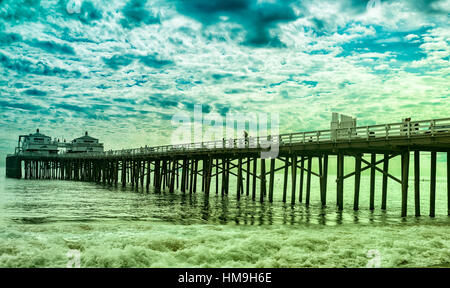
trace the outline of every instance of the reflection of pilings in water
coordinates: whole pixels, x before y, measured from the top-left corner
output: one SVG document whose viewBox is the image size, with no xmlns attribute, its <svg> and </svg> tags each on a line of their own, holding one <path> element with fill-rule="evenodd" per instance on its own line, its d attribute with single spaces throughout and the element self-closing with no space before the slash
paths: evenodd
<svg viewBox="0 0 450 288">
<path fill-rule="evenodd" d="M 295 215 L 296 209 L 295 211 L 295 206 L 291 205 L 290 210 L 291 217 L 290 224 L 293 225 L 295 224 Z"/>
<path fill-rule="evenodd" d="M 267 224 L 271 225 L 271 223 L 272 225 L 274 221 L 273 218 L 274 214 L 273 209 L 273 204 L 270 204 L 265 206 L 266 208 L 264 212 L 265 217 L 266 215 L 267 220 Z"/>
<path fill-rule="evenodd" d="M 228 205 L 228 198 L 224 197 L 219 197 L 221 198 L 216 198 L 217 200 L 217 204 L 220 205 L 220 217 L 219 215 L 220 223 L 222 224 L 226 224 L 228 221 L 228 216 L 229 212 Z"/>
<path fill-rule="evenodd" d="M 246 210 L 249 211 L 250 217 L 250 225 L 254 225 L 255 223 L 255 219 L 256 209 L 258 204 L 253 201 L 251 201 L 250 205 L 251 210 Z"/>
<path fill-rule="evenodd" d="M 343 222 L 343 212 L 342 210 L 338 210 L 337 212 L 336 210 L 336 221 L 335 219 L 336 224 L 342 224 Z"/>
<path fill-rule="evenodd" d="M 283 204 L 282 209 L 283 213 L 282 218 L 282 223 L 285 224 L 293 225 L 299 223 L 306 224 L 310 223 L 312 214 L 312 207 L 310 206 L 298 206 L 290 204 Z M 321 219 L 320 212 L 318 221 L 319 223 L 323 222 L 324 225 L 326 221 L 322 220 Z M 319 208 L 323 210 L 323 207 Z"/>
<path fill-rule="evenodd" d="M 204 220 L 208 220 L 210 216 L 210 210 L 209 199 L 208 197 L 204 197 L 202 205 L 202 219 Z"/>
<path fill-rule="evenodd" d="M 353 215 L 353 223 L 359 223 L 359 217 L 360 211 L 356 210 L 354 210 Z"/>
<path fill-rule="evenodd" d="M 285 204 L 288 200 L 292 206 L 303 202 L 307 208 L 311 201 L 311 182 L 318 180 L 320 188 L 317 192 L 322 206 L 327 206 L 328 159 L 330 155 L 336 155 L 336 208 L 341 211 L 345 208 L 344 197 L 344 183 L 347 178 L 354 177 L 353 209 L 358 211 L 361 189 L 361 173 L 366 170 L 370 170 L 369 201 L 369 209 L 373 212 L 377 207 L 375 200 L 377 188 L 381 190 L 381 202 L 379 208 L 383 211 L 388 209 L 389 196 L 387 188 L 389 181 L 398 183 L 401 194 L 401 216 L 407 216 L 410 151 L 401 147 L 393 148 L 389 146 L 382 149 L 368 151 L 357 151 L 342 149 L 331 150 L 327 152 L 294 150 L 281 151 L 277 158 L 271 158 L 267 164 L 265 159 L 261 159 L 253 152 L 241 152 L 229 153 L 225 151 L 203 154 L 190 154 L 127 156 L 123 155 L 98 157 L 90 157 L 83 154 L 78 157 L 16 155 L 7 157 L 7 177 L 31 179 L 56 179 L 102 183 L 106 185 L 117 185 L 120 181 L 122 188 L 129 184 L 132 188 L 149 191 L 151 184 L 155 193 L 167 190 L 172 194 L 178 188 L 183 193 L 195 194 L 201 178 L 201 188 L 204 195 L 216 194 L 221 196 L 230 195 L 239 201 L 245 195 L 253 201 L 258 197 L 260 203 L 281 201 Z M 436 213 L 436 199 L 436 187 L 437 161 L 438 151 L 431 151 L 430 173 L 429 216 L 434 217 Z M 421 216 L 420 197 L 420 150 L 414 150 L 414 194 L 415 216 Z M 397 157 L 401 158 L 401 177 L 397 177 L 389 171 L 389 161 Z M 450 168 L 447 168 L 447 185 L 448 211 L 450 214 Z M 281 187 L 275 186 L 275 176 L 279 170 L 283 175 Z M 382 187 L 375 187 L 377 173 L 382 175 Z M 232 178 L 236 180 L 236 189 L 231 195 L 229 192 Z M 344 165 L 349 157 L 355 159 L 355 165 Z M 276 199 L 275 190 L 282 188 L 281 199 Z M 450 167 L 450 152 L 446 152 L 447 158 L 447 167 Z M 365 160 L 364 153 L 369 154 L 369 160 Z M 209 193 L 215 185 L 215 192 Z M 353 172 L 345 172 L 352 168 Z"/>
<path fill-rule="evenodd" d="M 242 207 L 241 207 L 245 201 L 237 201 L 236 204 L 236 215 L 234 217 L 234 221 L 236 224 L 240 224 L 240 220 L 242 217 Z M 245 222 L 245 213 L 244 215 L 244 224 Z"/>
<path fill-rule="evenodd" d="M 317 219 L 319 224 L 324 225 L 327 223 L 327 216 L 326 218 L 327 213 L 325 212 L 327 212 L 327 208 L 323 206 L 321 206 L 318 214 L 317 215 Z"/>
<path fill-rule="evenodd" d="M 261 202 L 260 205 L 259 214 L 259 218 L 258 216 L 259 221 L 258 224 L 260 225 L 269 224 L 265 221 L 266 215 L 267 203 Z"/>
</svg>

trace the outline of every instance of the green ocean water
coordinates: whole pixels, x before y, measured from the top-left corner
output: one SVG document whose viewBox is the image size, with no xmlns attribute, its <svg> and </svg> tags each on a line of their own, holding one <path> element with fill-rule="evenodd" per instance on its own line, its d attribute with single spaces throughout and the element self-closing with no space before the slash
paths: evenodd
<svg viewBox="0 0 450 288">
<path fill-rule="evenodd" d="M 328 204 L 326 208 L 320 208 L 318 180 L 313 177 L 311 193 L 311 204 L 309 208 L 298 202 L 294 205 L 282 203 L 282 174 L 276 174 L 275 203 L 259 203 L 244 195 L 239 203 L 235 199 L 235 181 L 230 183 L 230 195 L 224 197 L 215 194 L 215 184 L 213 178 L 211 195 L 207 197 L 201 192 L 193 195 L 167 192 L 159 193 L 82 182 L 49 180 L 26 180 L 6 179 L 3 167 L 0 174 L 0 267 L 66 267 L 71 256 L 66 253 L 74 250 L 79 251 L 80 267 L 365 267 L 374 260 L 374 252 L 380 267 L 450 267 L 450 218 L 447 214 L 447 183 L 444 177 L 438 176 L 436 199 L 436 218 L 428 218 L 429 206 L 429 182 L 425 174 L 421 182 L 421 204 L 423 217 L 414 217 L 413 181 L 411 182 L 408 203 L 408 217 L 400 218 L 400 185 L 389 180 L 388 199 L 388 208 L 386 212 L 381 211 L 381 177 L 377 174 L 376 191 L 376 208 L 373 212 L 369 211 L 369 179 L 366 172 L 362 177 L 360 211 L 353 211 L 353 178 L 345 182 L 344 211 L 340 212 L 335 209 L 336 192 L 334 177 L 330 175 L 328 183 Z M 288 201 L 291 194 L 288 188 Z"/>
</svg>

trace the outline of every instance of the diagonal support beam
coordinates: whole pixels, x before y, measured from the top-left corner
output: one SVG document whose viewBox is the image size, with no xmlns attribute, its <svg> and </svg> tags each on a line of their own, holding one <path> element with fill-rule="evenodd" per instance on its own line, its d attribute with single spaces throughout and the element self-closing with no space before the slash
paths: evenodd
<svg viewBox="0 0 450 288">
<path fill-rule="evenodd" d="M 372 167 L 372 164 L 368 161 L 361 158 L 361 161 L 368 165 L 362 168 L 361 168 L 360 172 L 364 171 Z M 400 180 L 394 176 L 387 173 L 386 173 L 388 177 L 392 178 L 394 180 L 399 183 L 401 183 L 401 180 Z M 356 173 L 356 171 L 348 174 L 343 177 L 345 179 L 354 176 Z M 374 163 L 375 166 L 379 164 L 384 162 L 385 158 L 384 158 L 380 160 L 379 160 Z M 400 155 L 401 154 L 393 154 L 388 157 L 388 160 Z M 375 167 L 376 170 L 380 172 L 384 175 L 385 174 L 381 168 Z"/>
<path fill-rule="evenodd" d="M 313 175 L 320 178 L 320 176 L 319 174 L 312 171 L 309 171 L 309 166 L 307 170 L 307 168 L 301 167 L 301 165 L 297 164 L 296 167 L 301 170 L 306 172 L 310 172 Z M 286 163 L 287 161 L 288 166 L 292 166 L 292 161 L 286 160 L 279 157 L 276 159 L 278 159 Z M 274 171 L 276 171 L 284 169 L 284 166 L 278 168 Z M 307 160 L 313 157 L 305 157 L 304 160 Z"/>
<path fill-rule="evenodd" d="M 369 166 L 363 167 L 366 168 L 372 168 L 370 167 L 374 166 L 373 168 L 378 171 L 384 175 L 388 176 L 389 177 L 397 182 L 401 184 L 403 182 L 394 176 L 390 174 L 385 172 L 381 169 L 377 167 L 376 166 L 378 162 L 384 162 L 384 159 L 383 159 L 379 161 L 375 162 L 375 163 L 373 166 L 371 163 L 364 159 L 362 159 L 360 160 Z M 364 170 L 366 169 L 361 169 L 361 171 Z"/>
</svg>

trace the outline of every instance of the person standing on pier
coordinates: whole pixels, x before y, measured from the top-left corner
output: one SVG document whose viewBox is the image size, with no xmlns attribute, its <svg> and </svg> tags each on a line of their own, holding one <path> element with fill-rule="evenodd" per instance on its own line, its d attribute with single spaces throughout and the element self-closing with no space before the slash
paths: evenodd
<svg viewBox="0 0 450 288">
<path fill-rule="evenodd" d="M 244 139 L 245 147 L 247 148 L 249 147 L 249 143 L 248 139 L 249 140 L 248 136 L 248 132 L 245 130 L 243 130 Z"/>
</svg>

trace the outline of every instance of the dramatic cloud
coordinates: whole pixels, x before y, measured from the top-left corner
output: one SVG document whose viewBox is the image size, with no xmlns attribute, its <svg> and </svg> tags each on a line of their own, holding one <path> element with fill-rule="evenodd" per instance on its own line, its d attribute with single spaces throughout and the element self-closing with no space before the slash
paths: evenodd
<svg viewBox="0 0 450 288">
<path fill-rule="evenodd" d="M 115 70 L 116 70 L 124 66 L 128 66 L 136 59 L 143 64 L 148 67 L 153 68 L 161 68 L 165 66 L 169 65 L 173 63 L 172 61 L 159 58 L 157 54 L 148 55 L 142 56 L 136 56 L 127 54 L 129 55 L 115 55 L 109 58 L 104 58 L 103 60 L 107 66 Z"/>
<path fill-rule="evenodd" d="M 33 74 L 51 76 L 58 76 L 77 77 L 81 76 L 80 72 L 76 71 L 70 71 L 57 67 L 53 67 L 49 64 L 40 61 L 34 62 L 30 61 L 26 59 L 12 58 L 0 53 L 0 63 L 3 67 L 8 69 L 19 73 L 19 75 L 26 74 Z"/>
<path fill-rule="evenodd" d="M 138 0 L 130 0 L 125 6 L 122 11 L 124 18 L 120 22 L 123 27 L 127 28 L 131 28 L 142 25 L 149 24 L 159 24 L 160 20 L 158 16 L 154 15 L 149 11 L 145 8 L 146 1 Z"/>
<path fill-rule="evenodd" d="M 60 8 L 58 12 L 65 11 L 65 17 L 69 17 L 78 20 L 84 24 L 92 24 L 99 20 L 103 18 L 102 11 L 95 7 L 93 3 L 89 1 L 71 0 L 60 0 Z"/>
<path fill-rule="evenodd" d="M 33 40 L 35 41 L 30 41 L 28 44 L 35 47 L 40 48 L 48 52 L 53 53 L 58 53 L 62 54 L 75 55 L 75 53 L 74 49 L 70 46 L 66 44 L 60 44 L 49 41 L 45 41 Z"/>
<path fill-rule="evenodd" d="M 293 21 L 298 17 L 290 5 L 293 1 L 269 1 L 245 0 L 216 1 L 204 0 L 190 0 L 186 1 L 180 0 L 178 3 L 178 10 L 182 13 L 194 18 L 206 25 L 213 24 L 222 21 L 239 23 L 247 32 L 245 44 L 256 46 L 266 46 L 279 47 L 284 46 L 276 35 L 272 35 L 269 30 L 276 27 L 278 23 Z"/>
<path fill-rule="evenodd" d="M 122 67 L 122 66 L 126 66 L 132 63 L 133 59 L 134 58 L 128 55 L 115 55 L 109 58 L 105 58 L 103 59 L 106 65 L 115 70 L 116 70 Z"/>
<path fill-rule="evenodd" d="M 360 124 L 368 124 L 399 121 L 402 117 L 411 116 L 417 119 L 448 117 L 450 36 L 449 20 L 450 4 L 449 0 L 418 1 L 396 0 L 322 0 L 152 0 L 142 1 L 70 0 L 42 1 L 20 0 L 2 0 L 0 4 L 0 122 L 4 131 L 0 136 L 0 153 L 12 152 L 19 134 L 29 133 L 39 127 L 49 135 L 69 139 L 87 130 L 102 139 L 108 149 L 169 143 L 173 129 L 171 118 L 178 113 L 192 114 L 196 105 L 202 105 L 206 117 L 231 113 L 278 113 L 281 132 L 328 128 L 331 111 L 343 112 L 357 116 Z"/>
<path fill-rule="evenodd" d="M 414 1 L 410 1 L 410 4 L 414 6 L 419 10 L 428 13 L 446 14 L 450 13 L 450 4 L 448 0 L 418 0 Z"/>
<path fill-rule="evenodd" d="M 44 91 L 41 91 L 37 89 L 27 89 L 29 90 L 25 90 L 24 93 L 31 96 L 44 96 L 48 94 Z"/>
</svg>

